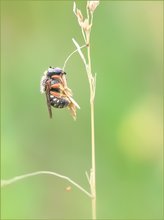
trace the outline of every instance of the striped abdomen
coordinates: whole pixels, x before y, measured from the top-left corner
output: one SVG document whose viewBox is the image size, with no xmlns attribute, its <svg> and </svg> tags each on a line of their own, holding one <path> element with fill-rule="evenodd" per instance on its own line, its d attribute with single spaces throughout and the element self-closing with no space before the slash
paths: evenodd
<svg viewBox="0 0 164 220">
<path fill-rule="evenodd" d="M 51 106 L 55 107 L 56 108 L 62 108 L 67 107 L 70 103 L 70 101 L 66 98 L 64 97 L 63 99 L 61 96 L 61 98 L 53 96 L 54 95 L 50 95 L 50 100 Z"/>
</svg>

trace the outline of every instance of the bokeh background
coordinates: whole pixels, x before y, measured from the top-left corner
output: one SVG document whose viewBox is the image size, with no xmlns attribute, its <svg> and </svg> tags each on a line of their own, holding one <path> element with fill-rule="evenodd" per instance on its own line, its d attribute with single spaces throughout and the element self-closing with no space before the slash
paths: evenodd
<svg viewBox="0 0 164 220">
<path fill-rule="evenodd" d="M 162 184 L 162 67 L 163 9 L 163 1 L 102 1 L 94 15 L 94 25 L 92 31 L 91 47 L 93 72 L 97 72 L 97 81 L 95 107 L 96 158 L 97 176 L 97 214 L 99 219 L 163 219 Z M 1 1 L 1 120 L 2 131 L 1 164 L 2 179 L 7 179 L 19 175 L 40 170 L 48 170 L 58 172 L 73 179 L 89 190 L 85 172 L 90 170 L 91 162 L 89 87 L 84 66 L 78 54 L 74 54 L 68 63 L 66 69 L 69 88 L 73 90 L 75 99 L 82 108 L 78 112 L 77 122 L 73 121 L 67 109 L 59 110 L 53 108 L 53 120 L 49 119 L 47 108 L 44 95 L 40 94 L 40 80 L 43 73 L 49 66 L 62 67 L 66 57 L 76 48 L 72 42 L 73 36 L 82 45 L 84 44 L 78 24 L 72 11 L 73 1 L 9 1 Z M 2 189 L 1 200 L 1 219 L 91 219 L 91 207 L 90 198 L 74 187 L 69 192 L 65 189 L 71 184 L 63 180 L 52 176 L 39 175 L 16 183 Z M 77 1 L 77 6 L 85 13 L 86 1 Z"/>
</svg>

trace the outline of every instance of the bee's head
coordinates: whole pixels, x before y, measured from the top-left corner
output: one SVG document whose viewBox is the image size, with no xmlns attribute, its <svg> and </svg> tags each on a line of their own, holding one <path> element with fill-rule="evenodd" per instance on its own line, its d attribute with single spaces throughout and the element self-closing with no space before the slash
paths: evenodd
<svg viewBox="0 0 164 220">
<path fill-rule="evenodd" d="M 61 75 L 66 74 L 62 69 L 57 67 L 55 68 L 54 68 L 50 66 L 48 69 L 47 74 L 47 76 L 51 78 L 51 76 L 56 75 Z"/>
</svg>

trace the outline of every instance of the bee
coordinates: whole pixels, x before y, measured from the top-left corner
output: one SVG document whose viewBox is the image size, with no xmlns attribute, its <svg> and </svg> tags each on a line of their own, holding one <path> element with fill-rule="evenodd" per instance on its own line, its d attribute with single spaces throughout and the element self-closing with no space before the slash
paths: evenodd
<svg viewBox="0 0 164 220">
<path fill-rule="evenodd" d="M 58 108 L 63 108 L 68 107 L 68 108 L 71 112 L 73 118 L 76 119 L 76 108 L 80 109 L 79 105 L 76 102 L 72 97 L 72 92 L 70 88 L 68 88 L 66 78 L 66 72 L 64 72 L 61 68 L 55 67 L 57 68 L 49 67 L 48 70 L 45 71 L 44 74 L 41 79 L 40 87 L 41 93 L 45 93 L 46 94 L 46 98 L 48 110 L 50 118 L 52 118 L 52 111 L 51 107 Z"/>
</svg>

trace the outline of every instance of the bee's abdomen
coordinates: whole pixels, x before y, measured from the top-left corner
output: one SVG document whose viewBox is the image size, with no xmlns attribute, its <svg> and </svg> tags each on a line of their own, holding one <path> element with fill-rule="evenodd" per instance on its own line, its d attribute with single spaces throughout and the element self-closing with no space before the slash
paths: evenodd
<svg viewBox="0 0 164 220">
<path fill-rule="evenodd" d="M 64 98 L 54 97 L 56 96 L 50 95 L 50 102 L 53 107 L 58 108 L 63 108 L 67 107 L 70 103 L 68 99 Z"/>
</svg>

